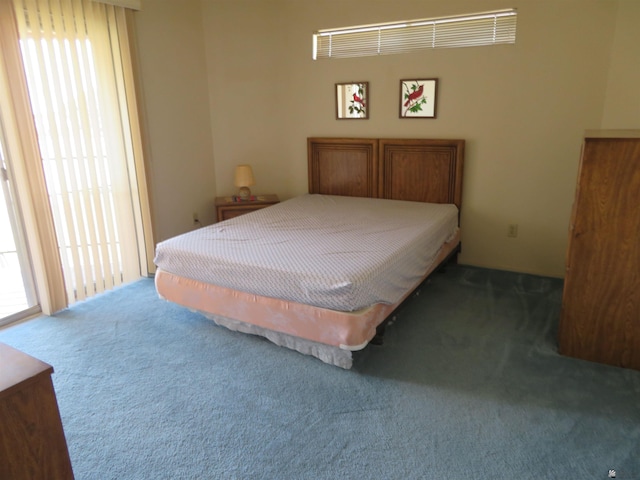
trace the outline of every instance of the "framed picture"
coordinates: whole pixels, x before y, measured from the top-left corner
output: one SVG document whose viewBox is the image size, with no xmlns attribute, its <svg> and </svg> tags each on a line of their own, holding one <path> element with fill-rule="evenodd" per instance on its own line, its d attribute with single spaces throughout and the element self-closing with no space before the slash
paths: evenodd
<svg viewBox="0 0 640 480">
<path fill-rule="evenodd" d="M 400 118 L 436 118 L 437 83 L 437 79 L 434 78 L 430 79 L 406 79 L 400 80 L 400 100 L 399 104 L 400 110 Z"/>
<path fill-rule="evenodd" d="M 368 82 L 350 82 L 346 83 L 336 83 L 336 119 L 368 119 L 370 106 L 369 103 L 369 86 Z"/>
</svg>

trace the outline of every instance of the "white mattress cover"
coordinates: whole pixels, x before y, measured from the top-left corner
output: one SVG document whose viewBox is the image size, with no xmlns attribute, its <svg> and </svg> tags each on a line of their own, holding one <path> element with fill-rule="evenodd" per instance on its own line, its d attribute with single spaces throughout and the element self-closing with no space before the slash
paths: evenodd
<svg viewBox="0 0 640 480">
<path fill-rule="evenodd" d="M 367 198 L 306 194 L 273 206 L 171 238 L 157 245 L 155 263 L 165 271 L 196 280 L 263 296 L 282 299 L 340 311 L 353 311 L 377 303 L 396 303 L 430 266 L 442 244 L 456 233 L 458 226 L 458 209 L 453 204 L 436 204 Z"/>
</svg>

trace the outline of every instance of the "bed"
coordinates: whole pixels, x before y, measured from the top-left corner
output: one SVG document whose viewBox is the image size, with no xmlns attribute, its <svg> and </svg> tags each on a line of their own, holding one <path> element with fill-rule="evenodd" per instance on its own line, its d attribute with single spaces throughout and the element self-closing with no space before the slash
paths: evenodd
<svg viewBox="0 0 640 480">
<path fill-rule="evenodd" d="M 190 232 L 159 243 L 156 249 L 156 288 L 160 297 L 204 314 L 216 323 L 233 330 L 262 336 L 277 344 L 343 368 L 352 367 L 352 353 L 378 340 L 385 324 L 396 309 L 432 272 L 445 262 L 455 258 L 460 249 L 460 218 L 464 140 L 324 138 L 307 138 L 308 154 L 309 192 L 276 205 Z"/>
</svg>

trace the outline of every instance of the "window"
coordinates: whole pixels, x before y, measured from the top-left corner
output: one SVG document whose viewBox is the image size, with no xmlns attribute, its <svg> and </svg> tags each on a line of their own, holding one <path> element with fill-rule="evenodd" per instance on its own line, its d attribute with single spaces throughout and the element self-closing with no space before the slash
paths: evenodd
<svg viewBox="0 0 640 480">
<path fill-rule="evenodd" d="M 134 95 L 131 78 L 130 60 L 127 52 L 126 11 L 89 0 L 59 2 L 14 0 L 20 52 L 24 68 L 33 118 L 38 135 L 41 166 L 44 174 L 68 303 L 84 299 L 146 274 L 146 261 L 149 230 L 143 231 L 145 192 L 141 188 L 143 177 L 138 174 L 142 160 L 136 113 L 132 108 Z"/>
<path fill-rule="evenodd" d="M 313 35 L 313 59 L 343 58 L 416 52 L 424 49 L 478 46 L 504 44 L 514 44 L 516 39 L 516 24 L 517 14 L 515 9 L 510 9 L 459 16 L 412 20 L 403 22 L 356 26 L 337 29 L 320 30 Z"/>
</svg>

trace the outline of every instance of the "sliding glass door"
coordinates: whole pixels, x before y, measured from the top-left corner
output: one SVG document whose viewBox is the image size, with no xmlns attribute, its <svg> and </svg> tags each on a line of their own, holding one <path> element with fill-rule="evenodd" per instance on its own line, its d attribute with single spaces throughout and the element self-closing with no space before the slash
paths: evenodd
<svg viewBox="0 0 640 480">
<path fill-rule="evenodd" d="M 1 117 L 0 120 L 0 179 L 2 194 L 0 202 L 0 326 L 31 315 L 40 311 L 33 280 L 31 264 L 26 246 L 23 226 L 14 188 L 11 181 L 11 171 L 4 146 L 4 138 Z"/>
<path fill-rule="evenodd" d="M 131 121 L 126 84 L 125 58 L 118 32 L 124 26 L 124 10 L 87 0 L 68 2 L 33 1 L 25 3 L 15 0 L 20 49 L 35 127 L 37 131 L 42 164 L 62 267 L 68 304 L 83 300 L 146 275 L 142 255 L 146 254 L 137 166 L 135 162 L 135 145 L 138 140 Z"/>
<path fill-rule="evenodd" d="M 0 199 L 0 323 L 20 309 L 39 311 L 52 315 L 70 305 L 144 276 L 153 271 L 153 237 L 129 39 L 130 11 L 92 0 L 55 1 L 41 0 L 0 0 L 0 122 L 4 121 Z"/>
</svg>

